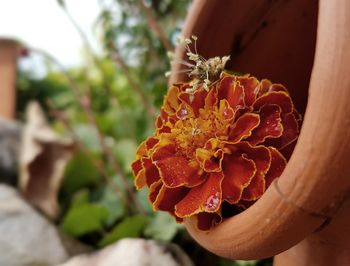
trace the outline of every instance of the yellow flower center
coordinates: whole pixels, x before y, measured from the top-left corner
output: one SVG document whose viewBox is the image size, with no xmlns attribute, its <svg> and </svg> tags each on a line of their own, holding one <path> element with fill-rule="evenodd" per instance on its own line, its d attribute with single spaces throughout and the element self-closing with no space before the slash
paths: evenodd
<svg viewBox="0 0 350 266">
<path fill-rule="evenodd" d="M 214 138 L 221 140 L 227 140 L 228 132 L 230 124 L 231 119 L 225 119 L 225 113 L 220 113 L 217 107 L 213 110 L 199 109 L 199 117 L 186 117 L 182 119 L 177 121 L 173 129 L 172 127 L 171 133 L 175 135 L 177 150 L 180 154 L 184 155 L 189 158 L 193 158 L 195 154 L 197 148 L 203 148 L 207 140 Z"/>
</svg>

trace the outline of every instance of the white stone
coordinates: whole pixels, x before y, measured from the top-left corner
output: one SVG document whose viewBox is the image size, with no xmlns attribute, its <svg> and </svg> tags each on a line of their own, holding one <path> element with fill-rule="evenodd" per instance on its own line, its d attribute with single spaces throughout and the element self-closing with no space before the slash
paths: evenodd
<svg viewBox="0 0 350 266">
<path fill-rule="evenodd" d="M 57 265 L 58 266 L 192 266 L 194 265 L 185 253 L 175 244 L 164 244 L 153 240 L 135 239 L 123 239 L 110 246 L 109 246 L 102 250 L 89 255 L 81 255 L 74 258 L 63 264 Z"/>
<path fill-rule="evenodd" d="M 55 227 L 39 214 L 27 203 L 19 196 L 16 190 L 5 185 L 0 185 L 0 266 L 46 266 L 58 264 L 68 259 L 68 254 L 64 247 L 57 231 Z"/>
</svg>

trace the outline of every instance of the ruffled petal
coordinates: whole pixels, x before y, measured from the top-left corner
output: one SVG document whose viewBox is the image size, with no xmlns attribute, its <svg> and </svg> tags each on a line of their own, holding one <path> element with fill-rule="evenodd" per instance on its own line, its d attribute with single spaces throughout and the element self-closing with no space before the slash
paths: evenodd
<svg viewBox="0 0 350 266">
<path fill-rule="evenodd" d="M 275 92 L 280 91 L 288 93 L 288 91 L 284 85 L 280 84 L 272 84 L 269 88 L 268 92 L 277 91 Z"/>
<path fill-rule="evenodd" d="M 179 88 L 176 86 L 172 86 L 168 91 L 167 95 L 165 96 L 162 109 L 166 114 L 170 116 L 174 114 L 178 108 L 180 103 L 179 98 L 178 100 Z"/>
<path fill-rule="evenodd" d="M 198 166 L 181 156 L 173 156 L 169 157 L 155 161 L 155 163 L 159 171 L 161 177 L 165 185 L 172 188 L 181 186 L 192 187 L 197 186 L 204 181 L 202 176 L 198 173 L 199 171 Z"/>
<path fill-rule="evenodd" d="M 250 136 L 251 135 L 253 130 L 259 125 L 260 121 L 260 117 L 258 114 L 250 113 L 246 113 L 237 119 L 237 120 L 233 126 L 229 134 L 229 140 L 232 142 L 238 142 Z"/>
<path fill-rule="evenodd" d="M 224 151 L 221 149 L 219 149 L 214 152 L 209 150 L 205 148 L 200 148 L 196 149 L 196 158 L 200 165 L 203 170 L 207 172 L 221 172 L 222 170 L 222 162 L 224 155 Z"/>
<path fill-rule="evenodd" d="M 217 214 L 219 213 L 214 213 L 202 212 L 197 214 L 197 228 L 203 231 L 208 231 L 213 228 L 214 225 L 217 224 L 221 223 L 222 219 L 221 215 Z"/>
<path fill-rule="evenodd" d="M 252 147 L 248 142 L 242 142 L 234 145 L 243 151 L 246 154 L 248 158 L 254 161 L 256 168 L 256 172 L 252 180 L 248 186 L 243 190 L 242 199 L 245 200 L 250 201 L 258 199 L 264 193 L 266 188 L 265 183 L 265 175 L 270 167 L 271 163 L 271 154 L 268 148 L 264 146 L 256 146 Z"/>
<path fill-rule="evenodd" d="M 251 135 L 247 140 L 253 145 L 258 145 L 256 144 L 262 143 L 268 138 L 277 138 L 281 136 L 283 132 L 283 127 L 281 121 L 281 110 L 279 106 L 275 105 L 266 105 L 261 108 L 260 113 L 260 122 L 259 126 L 254 129 Z"/>
<path fill-rule="evenodd" d="M 243 189 L 249 185 L 256 172 L 256 167 L 254 161 L 246 158 L 242 155 L 238 156 L 233 155 L 229 155 L 224 157 L 223 168 L 224 179 L 222 183 L 223 195 L 223 199 L 232 204 L 237 203 L 240 199 L 242 195 Z"/>
<path fill-rule="evenodd" d="M 276 149 L 272 147 L 268 147 L 270 151 L 271 155 L 271 164 L 268 172 L 267 173 L 265 177 L 266 184 L 266 188 L 268 188 L 273 181 L 281 176 L 287 164 L 287 162 L 283 155 Z"/>
<path fill-rule="evenodd" d="M 230 152 L 228 149 L 225 149 L 225 141 L 221 141 L 216 138 L 210 138 L 205 144 L 203 148 L 198 148 L 197 147 L 195 156 L 197 161 L 200 165 L 203 170 L 207 172 L 221 172 L 222 170 L 222 163 L 224 156 L 225 153 Z"/>
<path fill-rule="evenodd" d="M 191 189 L 189 193 L 175 206 L 175 214 L 180 217 L 184 218 L 202 212 L 217 212 L 220 208 L 222 197 L 221 182 L 222 184 L 223 177 L 222 173 L 211 173 L 207 179 L 204 183 Z"/>
<path fill-rule="evenodd" d="M 237 79 L 244 89 L 244 94 L 245 96 L 244 101 L 246 106 L 252 106 L 255 101 L 256 100 L 259 89 L 259 81 L 254 77 L 250 77 L 247 75 L 245 76 L 243 76 L 237 77 Z"/>
<path fill-rule="evenodd" d="M 263 106 L 268 105 L 278 105 L 281 109 L 282 113 L 290 113 L 294 110 L 292 101 L 290 97 L 287 92 L 281 91 L 273 91 L 265 94 L 258 98 L 253 105 L 255 110 L 260 110 Z"/>
<path fill-rule="evenodd" d="M 288 94 L 288 90 L 281 84 L 272 84 L 271 81 L 267 80 L 268 79 L 263 79 L 260 83 L 258 97 L 263 96 L 261 95 L 268 93 L 268 92 L 277 91 L 275 92 L 280 91 L 287 92 Z"/>
<path fill-rule="evenodd" d="M 145 171 L 142 165 L 141 159 L 138 159 L 133 162 L 131 166 L 132 171 L 135 177 L 134 182 L 136 188 L 139 189 L 144 188 L 142 187 L 146 186 L 146 182 Z"/>
<path fill-rule="evenodd" d="M 173 156 L 176 152 L 176 148 L 175 144 L 171 143 L 171 140 L 164 134 L 162 134 L 162 138 L 160 140 L 160 146 L 155 148 L 155 149 L 151 157 L 153 158 L 151 159 L 155 162 L 162 159 Z"/>
<path fill-rule="evenodd" d="M 146 147 L 148 151 L 152 149 L 159 141 L 158 139 L 154 137 L 151 137 L 147 139 L 146 142 Z"/>
<path fill-rule="evenodd" d="M 138 159 L 142 157 L 147 155 L 147 146 L 146 144 L 147 140 L 146 140 L 142 142 L 139 146 L 136 151 L 136 158 Z"/>
<path fill-rule="evenodd" d="M 268 92 L 270 87 L 272 84 L 270 80 L 266 79 L 262 79 L 260 82 L 259 87 L 259 89 L 257 97 L 259 97 Z"/>
<path fill-rule="evenodd" d="M 144 174 L 147 186 L 149 187 L 155 182 L 160 180 L 160 176 L 159 172 L 157 168 L 154 164 L 152 160 L 149 158 L 142 158 L 142 165 L 144 169 Z"/>
<path fill-rule="evenodd" d="M 213 87 L 208 93 L 205 99 L 205 104 L 204 109 L 208 110 L 217 105 L 218 101 L 218 97 L 217 96 L 218 92 L 217 91 L 217 87 Z"/>
<path fill-rule="evenodd" d="M 205 103 L 205 99 L 207 95 L 207 91 L 203 90 L 205 89 L 200 89 L 192 93 L 188 93 L 186 92 L 180 93 L 179 98 L 184 102 L 192 107 L 192 109 L 196 116 L 198 116 L 199 112 L 199 109 L 203 108 Z"/>
<path fill-rule="evenodd" d="M 153 203 L 153 208 L 155 211 L 159 210 L 168 212 L 174 216 L 175 216 L 178 220 L 182 218 L 176 216 L 175 213 L 175 205 L 184 198 L 189 191 L 189 188 L 181 187 L 173 188 L 169 188 L 167 187 L 163 184 L 159 190 L 159 192 L 156 198 Z"/>
<path fill-rule="evenodd" d="M 153 204 L 155 201 L 163 185 L 163 182 L 160 180 L 156 182 L 151 185 L 149 189 L 148 196 L 149 201 Z"/>
<path fill-rule="evenodd" d="M 280 150 L 287 146 L 293 142 L 298 138 L 299 132 L 299 128 L 298 123 L 294 114 L 295 113 L 290 113 L 283 116 L 282 119 L 283 132 L 281 136 L 279 138 L 267 140 L 266 143 L 267 146 L 272 146 Z"/>
<path fill-rule="evenodd" d="M 219 86 L 218 89 L 218 98 L 219 100 L 224 99 L 226 99 L 233 110 L 236 111 L 237 109 L 244 108 L 245 106 L 244 99 L 245 95 L 244 94 L 244 90 L 243 86 L 241 86 L 239 82 L 237 82 L 233 76 L 225 76 L 221 81 Z"/>
<path fill-rule="evenodd" d="M 136 151 L 136 158 L 138 159 L 140 158 L 148 155 L 149 150 L 150 150 L 160 141 L 157 138 L 153 137 L 149 137 L 149 138 L 142 142 L 139 146 Z"/>
<path fill-rule="evenodd" d="M 179 119 L 183 119 L 187 117 L 193 117 L 194 115 L 194 113 L 190 105 L 189 105 L 185 103 L 181 103 L 177 111 L 176 110 L 176 115 Z"/>
<path fill-rule="evenodd" d="M 252 201 L 254 201 L 258 199 L 262 196 L 266 189 L 266 187 L 265 174 L 261 172 L 257 172 L 253 178 L 250 184 L 244 190 L 242 194 L 241 200 Z"/>
<path fill-rule="evenodd" d="M 231 108 L 227 100 L 223 99 L 225 100 L 220 100 L 219 107 L 219 115 L 221 120 L 228 121 L 233 119 L 235 114 L 234 110 Z"/>
</svg>

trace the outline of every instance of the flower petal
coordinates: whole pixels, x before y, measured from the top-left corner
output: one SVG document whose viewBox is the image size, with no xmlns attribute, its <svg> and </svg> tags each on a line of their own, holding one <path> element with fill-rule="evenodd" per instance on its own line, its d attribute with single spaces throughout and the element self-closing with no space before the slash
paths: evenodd
<svg viewBox="0 0 350 266">
<path fill-rule="evenodd" d="M 257 96 L 259 97 L 268 92 L 270 87 L 272 84 L 272 82 L 270 80 L 266 79 L 262 79 L 260 82 L 259 87 L 259 91 Z"/>
<path fill-rule="evenodd" d="M 238 142 L 245 138 L 250 136 L 251 135 L 253 130 L 259 125 L 260 121 L 260 117 L 258 114 L 250 113 L 245 113 L 245 114 L 238 118 L 234 125 L 233 126 L 229 134 L 229 140 L 232 142 Z"/>
<path fill-rule="evenodd" d="M 146 146 L 147 150 L 151 150 L 159 141 L 158 139 L 154 137 L 151 137 L 147 139 L 146 142 Z"/>
<path fill-rule="evenodd" d="M 223 200 L 225 200 L 232 204 L 237 203 L 240 199 L 242 195 L 243 189 L 248 186 L 254 176 L 256 172 L 256 167 L 254 161 L 246 158 L 242 156 L 229 155 L 224 157 L 223 167 L 224 179 L 222 183 L 223 195 Z"/>
<path fill-rule="evenodd" d="M 281 176 L 286 165 L 287 165 L 287 161 L 286 160 L 280 152 L 276 149 L 272 147 L 268 147 L 271 153 L 271 164 L 269 170 L 266 175 L 265 178 L 266 184 L 266 188 L 268 188 L 273 181 Z"/>
<path fill-rule="evenodd" d="M 234 111 L 230 106 L 227 100 L 223 99 L 225 100 L 220 100 L 219 107 L 219 115 L 221 119 L 221 120 L 228 121 L 234 118 L 235 111 L 234 113 Z"/>
<path fill-rule="evenodd" d="M 174 114 L 178 108 L 180 103 L 179 98 L 178 100 L 179 88 L 176 86 L 172 86 L 168 91 L 167 95 L 165 96 L 162 109 L 166 114 L 170 116 Z"/>
<path fill-rule="evenodd" d="M 266 141 L 266 145 L 268 146 L 272 146 L 280 150 L 287 146 L 293 142 L 298 138 L 299 132 L 299 128 L 298 123 L 293 113 L 289 113 L 282 116 L 282 121 L 283 131 L 282 135 L 278 138 L 274 139 L 270 139 Z"/>
<path fill-rule="evenodd" d="M 250 77 L 247 75 L 243 76 L 237 77 L 237 79 L 239 82 L 244 88 L 244 92 L 245 96 L 244 101 L 247 107 L 248 106 L 252 106 L 255 101 L 256 100 L 259 89 L 259 81 L 254 77 Z"/>
<path fill-rule="evenodd" d="M 264 146 L 257 146 L 251 147 L 248 142 L 244 142 L 234 145 L 240 148 L 247 156 L 248 158 L 253 160 L 255 164 L 256 168 L 256 172 L 252 180 L 248 186 L 243 190 L 242 199 L 248 201 L 257 200 L 264 193 L 266 188 L 265 183 L 265 175 L 270 167 L 271 163 L 271 156 L 270 152 L 268 148 Z"/>
<path fill-rule="evenodd" d="M 247 155 L 247 158 L 253 160 L 255 164 L 257 172 L 261 172 L 265 174 L 268 170 L 270 167 L 271 160 L 271 156 L 269 148 L 266 147 L 261 145 L 257 146 L 253 146 L 248 142 L 241 142 L 233 145 L 236 147 L 234 148 L 238 148 L 240 152 L 241 152 Z"/>
<path fill-rule="evenodd" d="M 221 148 L 215 151 L 211 151 L 205 148 L 197 148 L 196 151 L 196 158 L 200 165 L 202 169 L 207 172 L 219 172 L 223 169 L 221 169 L 222 161 L 224 156 L 224 152 Z"/>
<path fill-rule="evenodd" d="M 151 185 L 149 189 L 148 196 L 149 199 L 152 204 L 152 206 L 155 201 L 159 193 L 161 188 L 162 188 L 163 184 L 161 180 L 160 180 L 156 182 Z"/>
<path fill-rule="evenodd" d="M 217 87 L 213 87 L 215 88 L 210 89 L 205 99 L 205 104 L 204 109 L 208 109 L 212 108 L 212 107 L 217 105 L 218 101 L 218 97 L 217 96 L 218 92 L 217 91 Z"/>
<path fill-rule="evenodd" d="M 244 100 L 245 95 L 244 94 L 244 89 L 242 85 L 241 86 L 239 82 L 237 82 L 233 76 L 225 76 L 221 81 L 219 86 L 218 89 L 218 98 L 219 100 L 224 99 L 226 99 L 233 110 L 236 111 L 237 109 L 244 108 L 245 105 Z"/>
<path fill-rule="evenodd" d="M 288 90 L 281 84 L 272 84 L 271 81 L 270 81 L 266 79 L 262 79 L 260 83 L 258 97 L 263 96 L 261 95 L 265 94 L 269 92 L 276 91 L 281 91 L 289 93 L 288 92 Z"/>
<path fill-rule="evenodd" d="M 167 187 L 163 184 L 160 189 L 158 194 L 153 204 L 153 210 L 155 211 L 160 210 L 169 212 L 171 214 L 177 218 L 181 218 L 175 215 L 175 205 L 184 198 L 189 191 L 189 188 L 181 187 L 173 188 L 169 188 Z"/>
<path fill-rule="evenodd" d="M 159 140 L 157 138 L 153 137 L 149 137 L 149 138 L 142 142 L 139 146 L 136 151 L 136 155 L 137 159 L 142 158 L 140 157 L 146 156 L 148 155 L 148 151 L 154 147 L 158 142 Z"/>
<path fill-rule="evenodd" d="M 219 213 L 214 213 L 202 212 L 197 214 L 197 228 L 203 231 L 208 231 L 216 224 L 221 223 L 222 219 L 221 215 L 217 214 Z"/>
<path fill-rule="evenodd" d="M 293 104 L 291 99 L 287 92 L 281 91 L 273 91 L 265 94 L 258 98 L 253 105 L 255 110 L 259 110 L 265 105 L 278 105 L 281 109 L 283 114 L 284 113 L 291 113 L 293 110 Z"/>
<path fill-rule="evenodd" d="M 146 140 L 142 142 L 138 147 L 136 151 L 136 158 L 138 159 L 142 157 L 147 155 L 147 146 L 146 144 L 147 140 Z"/>
<path fill-rule="evenodd" d="M 272 84 L 269 88 L 268 92 L 269 90 L 269 92 L 276 91 L 281 91 L 289 93 L 288 92 L 288 91 L 284 85 L 280 84 Z"/>
<path fill-rule="evenodd" d="M 192 108 L 187 104 L 185 103 L 181 103 L 177 111 L 176 112 L 176 116 L 180 119 L 182 119 L 186 117 L 191 116 L 193 117 L 194 115 Z"/>
<path fill-rule="evenodd" d="M 190 93 L 184 92 L 180 93 L 179 98 L 184 102 L 191 106 L 194 113 L 198 116 L 199 112 L 199 109 L 203 108 L 205 103 L 205 99 L 207 95 L 207 91 L 206 91 L 203 89 L 198 89 L 200 90 L 196 90 L 194 93 Z"/>
<path fill-rule="evenodd" d="M 192 187 L 197 186 L 203 182 L 203 177 L 197 173 L 199 171 L 198 167 L 189 161 L 185 157 L 179 156 L 173 156 L 169 157 L 155 161 L 156 166 L 159 170 L 161 178 L 166 186 L 173 188 L 181 186 Z"/>
<path fill-rule="evenodd" d="M 247 139 L 252 145 L 256 145 L 263 142 L 268 138 L 277 138 L 281 136 L 283 132 L 283 127 L 281 121 L 281 116 L 280 118 L 281 111 L 280 107 L 276 105 L 266 105 L 261 108 L 260 113 L 260 122 L 259 126 L 254 129 L 251 136 Z"/>
<path fill-rule="evenodd" d="M 175 206 L 175 214 L 180 217 L 184 218 L 202 212 L 211 212 L 209 213 L 217 212 L 220 208 L 222 196 L 221 185 L 223 178 L 222 173 L 211 173 L 207 179 L 204 183 L 191 189 L 189 193 Z"/>
<path fill-rule="evenodd" d="M 136 188 L 139 189 L 143 188 L 146 184 L 145 171 L 142 165 L 141 159 L 138 159 L 133 162 L 131 166 L 132 170 L 133 173 L 135 177 L 134 182 Z"/>
<path fill-rule="evenodd" d="M 149 187 L 154 183 L 159 180 L 160 180 L 160 176 L 159 172 L 157 168 L 154 164 L 150 158 L 142 158 L 142 165 L 144 169 L 144 173 L 147 186 Z"/>
</svg>

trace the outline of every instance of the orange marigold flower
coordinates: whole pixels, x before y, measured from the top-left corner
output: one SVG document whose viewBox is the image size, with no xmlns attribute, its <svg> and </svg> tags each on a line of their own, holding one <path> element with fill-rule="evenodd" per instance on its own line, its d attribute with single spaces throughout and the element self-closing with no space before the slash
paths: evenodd
<svg viewBox="0 0 350 266">
<path fill-rule="evenodd" d="M 164 100 L 160 115 L 157 120 L 155 134 L 142 143 L 137 151 L 137 157 L 132 166 L 136 187 L 140 189 L 146 186 L 149 188 L 149 198 L 154 210 L 167 211 L 180 221 L 187 217 L 196 215 L 198 219 L 198 227 L 203 230 L 208 230 L 217 223 L 221 222 L 226 208 L 242 210 L 258 200 L 275 178 L 280 176 L 298 136 L 300 118 L 285 87 L 279 84 L 273 84 L 267 80 L 259 81 L 250 75 L 238 76 L 223 72 L 219 80 L 210 85 L 209 89 L 199 88 L 193 92 L 189 92 L 190 83 L 179 83 L 171 87 Z"/>
</svg>

